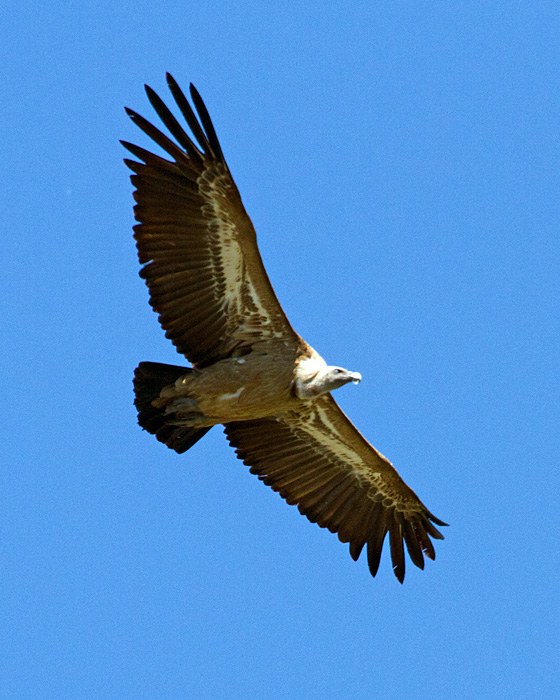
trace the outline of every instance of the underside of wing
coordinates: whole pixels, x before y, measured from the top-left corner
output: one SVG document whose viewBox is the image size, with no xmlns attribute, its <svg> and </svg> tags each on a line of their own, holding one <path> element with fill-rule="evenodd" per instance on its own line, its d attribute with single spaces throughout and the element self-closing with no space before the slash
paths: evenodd
<svg viewBox="0 0 560 700">
<path fill-rule="evenodd" d="M 442 526 L 446 524 L 433 516 L 400 477 L 392 465 L 366 441 L 341 410 L 331 396 L 327 395 L 311 404 L 303 412 L 284 414 L 280 417 L 226 424 L 225 431 L 230 443 L 250 470 L 310 520 L 338 535 L 339 539 L 350 544 L 350 554 L 356 561 L 366 543 L 370 573 L 375 576 L 378 570 L 384 540 L 388 532 L 393 567 L 396 578 L 402 583 L 405 575 L 405 544 L 412 562 L 424 569 L 424 555 L 433 560 L 436 554 L 430 538 L 444 539 L 432 522 Z"/>
<path fill-rule="evenodd" d="M 134 228 L 141 268 L 141 274 L 149 287 L 151 303 L 167 336 L 193 364 L 200 366 L 228 357 L 246 354 L 255 341 L 278 338 L 295 340 L 297 336 L 291 327 L 276 297 L 261 260 L 252 223 L 246 212 L 225 160 L 208 112 L 197 91 L 191 86 L 191 96 L 196 113 L 174 79 L 168 74 L 168 84 L 177 105 L 192 133 L 192 139 L 154 91 L 146 87 L 150 102 L 175 141 L 169 138 L 137 113 L 127 109 L 127 113 L 140 128 L 170 156 L 168 160 L 127 142 L 122 143 L 139 161 L 124 160 L 133 173 L 131 179 L 135 189 L 135 217 L 140 223 Z"/>
</svg>

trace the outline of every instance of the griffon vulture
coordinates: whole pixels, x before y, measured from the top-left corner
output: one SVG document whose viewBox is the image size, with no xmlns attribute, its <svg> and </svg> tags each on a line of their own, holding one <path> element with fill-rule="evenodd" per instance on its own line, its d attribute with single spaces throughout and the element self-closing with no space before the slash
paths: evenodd
<svg viewBox="0 0 560 700">
<path fill-rule="evenodd" d="M 195 111 L 171 75 L 166 75 L 170 91 L 193 136 L 189 136 L 157 94 L 146 86 L 149 100 L 175 142 L 134 111 L 125 110 L 135 123 L 171 157 L 169 161 L 129 142 L 121 142 L 140 161 L 124 160 L 133 173 L 136 224 L 135 234 L 142 276 L 149 289 L 150 301 L 167 336 L 193 367 L 175 366 L 142 361 L 133 377 L 139 425 L 179 454 L 191 448 L 213 425 L 223 424 L 228 441 L 249 469 L 311 521 L 337 534 L 342 542 L 349 543 L 350 555 L 356 561 L 366 543 L 370 573 L 377 574 L 384 539 L 388 532 L 394 574 L 401 583 L 405 575 L 404 543 L 414 565 L 424 568 L 424 556 L 436 558 L 431 538 L 444 539 L 432 523 L 443 526 L 400 477 L 392 465 L 358 431 L 336 403 L 330 392 L 350 382 L 360 382 L 361 374 L 330 365 L 294 331 L 280 305 L 261 260 L 254 228 L 245 210 L 204 103 L 193 85 L 189 88 Z"/>
</svg>

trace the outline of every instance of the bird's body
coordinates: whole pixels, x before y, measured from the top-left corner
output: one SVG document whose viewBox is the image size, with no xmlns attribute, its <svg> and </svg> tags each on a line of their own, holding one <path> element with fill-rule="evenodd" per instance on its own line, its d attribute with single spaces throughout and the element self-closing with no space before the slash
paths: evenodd
<svg viewBox="0 0 560 700">
<path fill-rule="evenodd" d="M 149 99 L 179 146 L 139 115 L 127 109 L 134 121 L 174 159 L 166 160 L 130 143 L 123 144 L 143 162 L 125 161 L 134 172 L 137 226 L 135 234 L 143 276 L 150 290 L 150 301 L 168 337 L 193 365 L 189 368 L 143 361 L 135 372 L 135 391 L 140 425 L 177 452 L 189 450 L 212 426 L 223 423 L 228 440 L 241 459 L 263 480 L 310 519 L 338 534 L 340 540 L 350 543 L 350 553 L 355 560 L 367 542 L 370 572 L 376 574 L 385 536 L 388 531 L 395 574 L 402 583 L 405 571 L 403 541 L 413 562 L 423 569 L 424 556 L 436 557 L 430 538 L 443 538 L 432 522 L 445 525 L 431 514 L 388 462 L 353 426 L 329 393 L 347 383 L 361 381 L 361 374 L 328 364 L 293 330 L 276 297 L 261 260 L 254 230 L 230 173 L 204 103 L 191 85 L 191 93 L 199 118 L 171 76 L 167 76 L 170 89 L 195 138 L 193 142 L 158 96 L 147 87 Z"/>
<path fill-rule="evenodd" d="M 293 391 L 293 386 L 297 357 L 295 349 L 290 353 L 274 351 L 273 343 L 267 342 L 267 348 L 257 349 L 242 357 L 224 359 L 202 369 L 196 369 L 165 389 L 156 407 L 164 406 L 171 412 L 176 412 L 176 418 L 186 424 L 206 426 L 259 418 L 297 409 L 298 399 Z"/>
</svg>

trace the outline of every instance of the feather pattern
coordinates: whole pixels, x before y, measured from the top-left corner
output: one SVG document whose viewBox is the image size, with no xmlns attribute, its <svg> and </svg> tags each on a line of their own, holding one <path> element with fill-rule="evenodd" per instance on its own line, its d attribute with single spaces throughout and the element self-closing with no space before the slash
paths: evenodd
<svg viewBox="0 0 560 700">
<path fill-rule="evenodd" d="M 146 86 L 147 95 L 157 114 L 175 140 L 171 139 L 143 117 L 127 108 L 127 115 L 173 159 L 168 161 L 126 141 L 122 143 L 140 162 L 127 159 L 125 163 L 133 172 L 131 179 L 135 187 L 135 217 L 140 223 L 134 228 L 139 258 L 143 267 L 141 273 L 149 288 L 151 303 L 167 336 L 194 365 L 204 366 L 221 359 L 246 353 L 256 340 L 281 338 L 295 345 L 301 341 L 290 325 L 276 297 L 261 260 L 252 223 L 246 212 L 225 160 L 208 112 L 196 90 L 191 85 L 191 95 L 198 117 L 174 79 L 168 74 L 168 84 L 174 98 L 194 137 L 194 142 L 156 92 Z"/>
<path fill-rule="evenodd" d="M 350 422 L 331 396 L 327 394 L 301 410 L 274 417 L 226 424 L 225 429 L 228 440 L 244 463 L 250 466 L 250 470 L 310 520 L 338 534 L 341 540 L 350 543 L 350 554 L 356 561 L 366 543 L 368 548 L 368 564 L 373 577 L 377 573 L 385 537 L 389 532 L 390 552 L 395 575 L 402 583 L 405 575 L 404 543 L 411 560 L 419 569 L 424 567 L 423 551 L 430 559 L 436 556 L 429 538 L 444 539 L 432 523 L 446 525 L 424 506 L 418 497 L 403 481 L 389 461 L 370 445 Z"/>
</svg>

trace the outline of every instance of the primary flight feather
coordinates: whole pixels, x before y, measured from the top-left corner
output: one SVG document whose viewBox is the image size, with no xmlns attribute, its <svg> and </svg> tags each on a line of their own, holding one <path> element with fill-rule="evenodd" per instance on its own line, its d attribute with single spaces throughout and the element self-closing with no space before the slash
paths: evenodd
<svg viewBox="0 0 560 700">
<path fill-rule="evenodd" d="M 125 110 L 135 123 L 172 158 L 168 160 L 130 143 L 121 142 L 138 160 L 124 160 L 133 173 L 137 249 L 152 305 L 167 336 L 193 366 L 189 368 L 143 361 L 135 371 L 134 385 L 139 424 L 179 454 L 191 448 L 213 425 L 222 424 L 230 444 L 249 469 L 313 522 L 338 534 L 340 541 L 349 543 L 351 556 L 356 560 L 366 544 L 370 574 L 376 575 L 384 541 L 388 532 L 393 571 L 401 583 L 405 574 L 404 543 L 414 565 L 424 568 L 424 556 L 436 558 L 431 539 L 444 539 L 433 523 L 443 526 L 399 476 L 392 464 L 368 443 L 334 401 L 330 392 L 347 383 L 361 381 L 361 374 L 328 364 L 293 330 L 275 294 L 260 257 L 254 229 L 229 170 L 207 110 L 197 90 L 191 84 L 190 93 L 196 112 L 170 74 L 166 78 L 174 99 L 192 134 L 191 138 L 153 89 L 146 87 L 148 98 L 175 142 L 134 111 Z"/>
</svg>

